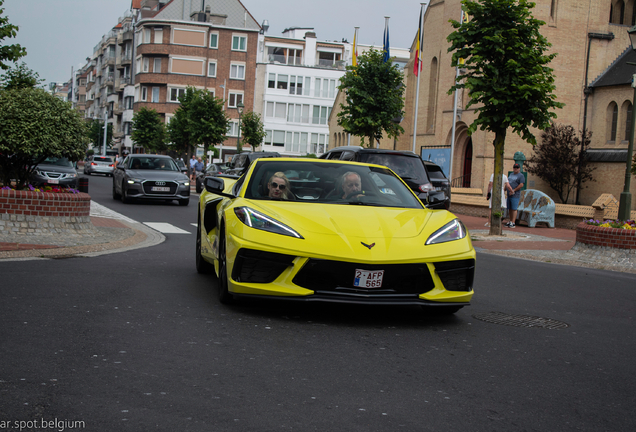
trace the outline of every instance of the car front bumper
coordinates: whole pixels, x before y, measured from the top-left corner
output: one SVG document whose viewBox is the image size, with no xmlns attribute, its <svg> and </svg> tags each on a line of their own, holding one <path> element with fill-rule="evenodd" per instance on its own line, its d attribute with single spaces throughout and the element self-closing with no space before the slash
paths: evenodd
<svg viewBox="0 0 636 432">
<path fill-rule="evenodd" d="M 142 182 L 136 182 L 132 184 L 128 184 L 126 189 L 128 197 L 136 199 L 161 200 L 182 200 L 189 199 L 190 195 L 190 186 L 174 181 L 166 181 L 158 187 L 155 181 L 144 181 Z M 158 188 L 167 188 L 170 190 L 155 190 Z"/>
</svg>

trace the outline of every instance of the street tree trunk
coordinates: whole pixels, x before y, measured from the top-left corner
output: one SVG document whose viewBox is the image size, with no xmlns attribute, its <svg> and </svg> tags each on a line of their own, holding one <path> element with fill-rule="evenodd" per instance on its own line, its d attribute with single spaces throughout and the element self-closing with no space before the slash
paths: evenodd
<svg viewBox="0 0 636 432">
<path fill-rule="evenodd" d="M 492 200 L 490 223 L 490 230 L 489 235 L 496 235 L 500 236 L 502 233 L 501 223 L 503 214 L 502 209 L 501 194 L 502 186 L 503 161 L 506 130 L 495 132 L 495 139 L 493 143 L 494 147 L 494 171 L 491 201 Z"/>
</svg>

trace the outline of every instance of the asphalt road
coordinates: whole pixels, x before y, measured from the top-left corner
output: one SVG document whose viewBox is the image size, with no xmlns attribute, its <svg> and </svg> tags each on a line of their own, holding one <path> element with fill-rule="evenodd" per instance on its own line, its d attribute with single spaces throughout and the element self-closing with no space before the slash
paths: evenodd
<svg viewBox="0 0 636 432">
<path fill-rule="evenodd" d="M 190 233 L 166 235 L 166 241 L 154 247 L 92 258 L 0 262 L 0 430 L 36 430 L 57 420 L 57 430 L 118 431 L 547 431 L 636 431 L 633 409 L 636 404 L 634 324 L 636 292 L 636 275 L 571 267 L 479 254 L 473 304 L 451 317 L 432 317 L 416 307 L 369 307 L 268 302 L 248 302 L 226 307 L 217 301 L 216 278 L 197 274 L 194 265 L 196 195 L 187 208 L 172 204 L 123 204 L 110 198 L 110 178 L 90 177 L 89 191 L 94 200 L 140 222 L 166 222 Z M 535 317 L 531 322 L 562 324 L 566 328 L 520 327 L 483 321 L 490 312 Z"/>
</svg>

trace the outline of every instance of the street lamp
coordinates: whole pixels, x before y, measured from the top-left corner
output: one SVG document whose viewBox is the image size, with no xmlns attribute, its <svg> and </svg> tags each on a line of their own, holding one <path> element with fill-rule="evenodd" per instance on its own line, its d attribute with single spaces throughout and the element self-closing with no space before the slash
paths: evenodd
<svg viewBox="0 0 636 432">
<path fill-rule="evenodd" d="M 619 203 L 618 220 L 630 220 L 631 208 L 631 194 L 630 190 L 631 174 L 631 167 L 634 137 L 634 133 L 636 118 L 636 74 L 634 74 L 632 78 L 632 86 L 634 89 L 634 95 L 632 109 L 632 118 L 630 136 L 627 152 L 626 161 L 626 166 L 624 186 L 623 192 L 621 193 Z M 627 31 L 632 45 L 632 49 L 636 51 L 636 25 Z"/>
<path fill-rule="evenodd" d="M 237 103 L 237 109 L 239 116 L 238 128 L 237 147 L 237 153 L 241 153 L 242 148 L 240 142 L 241 122 L 241 117 L 243 112 L 244 106 L 242 102 Z"/>
</svg>

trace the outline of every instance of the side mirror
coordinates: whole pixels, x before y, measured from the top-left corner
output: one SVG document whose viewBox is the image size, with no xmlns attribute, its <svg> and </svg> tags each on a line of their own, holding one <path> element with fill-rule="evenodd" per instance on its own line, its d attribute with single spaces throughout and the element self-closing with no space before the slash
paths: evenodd
<svg viewBox="0 0 636 432">
<path fill-rule="evenodd" d="M 222 193 L 225 188 L 224 181 L 225 180 L 215 177 L 206 177 L 205 180 L 205 188 L 207 192 L 218 194 Z"/>
</svg>

